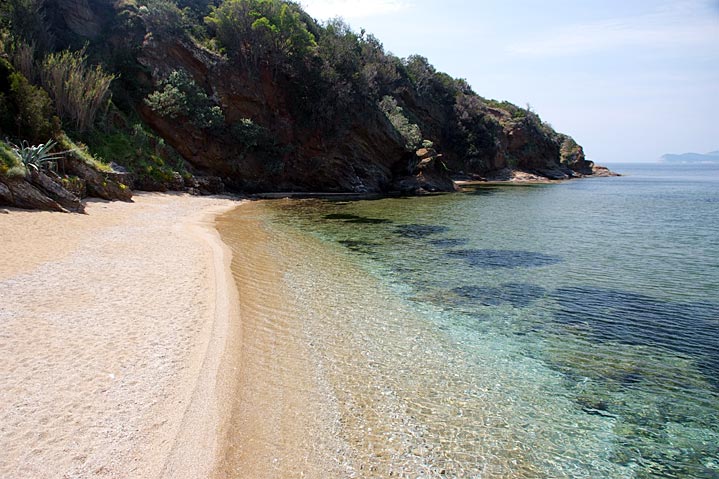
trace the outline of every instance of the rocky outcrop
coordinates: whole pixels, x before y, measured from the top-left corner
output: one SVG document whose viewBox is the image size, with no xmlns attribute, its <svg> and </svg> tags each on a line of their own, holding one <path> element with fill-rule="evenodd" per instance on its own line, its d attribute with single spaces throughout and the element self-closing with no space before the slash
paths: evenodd
<svg viewBox="0 0 719 479">
<path fill-rule="evenodd" d="M 419 95 L 407 85 L 399 98 L 405 110 L 412 112 L 425 137 L 431 138 L 444 155 L 443 161 L 452 171 L 454 177 L 467 179 L 490 178 L 494 181 L 517 181 L 517 176 L 521 177 L 521 181 L 552 180 L 566 179 L 592 174 L 593 163 L 585 159 L 583 150 L 570 136 L 556 133 L 550 126 L 543 123 L 535 113 L 512 106 L 507 106 L 514 111 L 493 106 L 479 97 L 458 92 L 454 109 L 445 107 L 437 99 L 438 95 Z M 472 142 L 457 141 L 458 129 L 465 129 L 463 133 Z"/>
<path fill-rule="evenodd" d="M 40 190 L 27 181 L 23 178 L 0 177 L 0 202 L 6 205 L 26 209 L 43 210 L 63 212 L 69 211 L 64 208 L 60 204 L 49 197 L 45 192 Z"/>
<path fill-rule="evenodd" d="M 95 38 L 101 33 L 101 24 L 91 9 L 87 0 L 63 0 L 58 2 L 63 13 L 67 26 L 75 33 L 81 36 L 89 38 Z"/>
<path fill-rule="evenodd" d="M 285 65 L 269 65 L 273 60 L 253 52 L 219 54 L 199 45 L 177 25 L 162 25 L 162 13 L 124 0 L 58 0 L 50 10 L 60 19 L 54 23 L 82 39 L 99 38 L 98 29 L 103 30 L 103 41 L 91 45 L 109 56 L 116 50 L 123 53 L 119 83 L 124 83 L 128 110 L 134 108 L 144 122 L 191 165 L 191 172 L 216 178 L 230 189 L 251 192 L 334 192 L 383 193 L 398 189 L 412 192 L 451 191 L 455 188 L 448 174 L 461 174 L 468 177 L 485 177 L 509 169 L 553 180 L 593 174 L 593 165 L 574 141 L 556 132 L 529 109 L 481 98 L 464 82 L 434 71 L 430 64 L 418 76 L 409 73 L 409 65 L 399 68 L 369 95 L 367 85 L 358 87 L 347 79 L 332 84 L 344 93 L 340 122 L 315 105 L 327 90 L 319 79 L 331 65 L 322 66 L 322 57 L 316 54 L 303 59 L 285 58 Z M 175 71 L 185 71 L 214 107 L 221 107 L 224 124 L 209 126 L 192 120 L 193 111 L 166 116 L 147 105 L 143 99 Z M 419 160 L 404 147 L 408 144 L 378 106 L 378 99 L 387 94 L 393 97 L 411 125 L 420 127 L 423 139 L 432 142 L 437 152 Z M 208 191 L 179 176 L 167 179 L 134 178 L 134 187 L 151 190 L 188 189 L 193 192 Z M 111 185 L 94 191 L 96 180 L 87 185 L 89 195 L 122 197 L 122 193 Z M 296 67 L 300 63 L 313 74 L 305 78 Z M 312 78 L 312 92 L 301 87 Z M 251 124 L 251 139 L 241 125 Z M 323 28 L 315 24 L 309 30 L 318 31 Z M 115 184 L 133 183 L 130 178 Z"/>
<path fill-rule="evenodd" d="M 83 213 L 84 209 L 81 199 L 63 186 L 60 177 L 52 172 L 46 172 L 31 169 L 26 179 L 47 196 L 67 211 Z"/>
<path fill-rule="evenodd" d="M 225 186 L 219 177 L 208 176 L 200 177 L 193 176 L 185 179 L 185 185 L 186 189 L 190 194 L 199 195 L 207 195 L 220 194 L 225 192 Z"/>
<path fill-rule="evenodd" d="M 113 7 L 119 0 L 56 0 L 51 2 L 44 2 L 45 14 L 49 16 L 61 34 L 66 32 L 71 33 L 83 39 L 95 40 L 106 30 L 113 11 Z"/>
<path fill-rule="evenodd" d="M 593 169 L 594 163 L 586 159 L 582 146 L 578 145 L 571 137 L 564 135 L 560 135 L 561 145 L 560 153 L 561 157 L 561 163 L 580 175 L 592 175 L 594 171 Z"/>
<path fill-rule="evenodd" d="M 87 195 L 107 200 L 131 201 L 132 195 L 131 189 L 126 185 L 111 178 L 112 173 L 108 174 L 104 174 L 98 171 L 94 168 L 86 163 L 71 152 L 65 159 L 60 161 L 62 170 L 82 178 L 86 181 Z"/>
<path fill-rule="evenodd" d="M 454 191 L 458 189 L 451 177 L 449 170 L 442 160 L 442 155 L 437 153 L 434 149 L 424 148 L 417 150 L 415 154 L 417 158 L 410 170 L 410 174 L 406 177 L 399 179 L 395 184 L 395 189 L 399 190 L 402 194 L 418 194 L 418 195 L 436 192 Z"/>
<path fill-rule="evenodd" d="M 614 172 L 610 170 L 606 167 L 597 165 L 592 165 L 592 176 L 597 177 L 615 177 L 622 176 L 621 174 Z"/>
<path fill-rule="evenodd" d="M 191 164 L 199 171 L 222 177 L 224 182 L 232 188 L 250 192 L 271 191 L 382 192 L 390 189 L 397 164 L 406 165 L 407 156 L 402 139 L 379 109 L 358 105 L 350 123 L 338 132 L 301 121 L 292 107 L 292 99 L 288 97 L 290 78 L 264 70 L 260 72 L 261 78 L 256 78 L 246 69 L 237 68 L 224 59 L 189 42 L 171 41 L 148 37 L 138 60 L 152 71 L 155 82 L 161 82 L 172 70 L 184 70 L 221 105 L 227 126 L 220 131 L 198 128 L 187 118 L 171 119 L 161 116 L 144 104 L 138 105 L 140 116 Z M 253 150 L 240 140 L 233 138 L 232 127 L 245 118 L 272 134 L 275 142 L 272 152 Z"/>
<path fill-rule="evenodd" d="M 15 177 L 0 176 L 0 204 L 27 209 L 34 209 L 54 211 L 84 213 L 84 206 L 81 200 L 86 195 L 109 200 L 131 201 L 132 192 L 127 186 L 112 178 L 113 173 L 102 173 L 75 156 L 71 154 L 59 161 L 59 168 L 66 176 L 61 176 L 52 171 L 30 169 L 25 176 Z"/>
</svg>

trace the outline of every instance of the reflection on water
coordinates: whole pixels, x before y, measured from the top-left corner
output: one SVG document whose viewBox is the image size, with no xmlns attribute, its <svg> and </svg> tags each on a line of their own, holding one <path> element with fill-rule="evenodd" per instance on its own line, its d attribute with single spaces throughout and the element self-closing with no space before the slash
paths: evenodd
<svg viewBox="0 0 719 479">
<path fill-rule="evenodd" d="M 314 200 L 264 203 L 253 206 L 268 230 L 278 258 L 283 258 L 288 303 L 308 342 L 317 376 L 323 378 L 337 408 L 339 426 L 333 430 L 348 447 L 336 458 L 354 477 L 407 477 L 596 478 L 719 478 L 719 262 L 719 212 L 712 206 L 719 197 L 719 176 L 703 173 L 698 178 L 653 175 L 583 181 L 543 187 L 492 187 L 483 193 L 340 203 Z"/>
</svg>

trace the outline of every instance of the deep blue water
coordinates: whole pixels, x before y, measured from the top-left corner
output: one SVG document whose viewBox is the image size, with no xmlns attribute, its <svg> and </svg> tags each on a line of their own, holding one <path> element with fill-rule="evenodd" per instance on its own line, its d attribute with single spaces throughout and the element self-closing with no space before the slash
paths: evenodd
<svg viewBox="0 0 719 479">
<path fill-rule="evenodd" d="M 458 194 L 348 202 L 314 200 L 271 203 L 268 208 L 275 223 L 319 240 L 379 283 L 369 291 L 356 284 L 357 295 L 389 295 L 407 308 L 407 331 L 421 323 L 427 334 L 439 334 L 448 345 L 425 355 L 440 356 L 448 371 L 429 361 L 415 372 L 426 377 L 424 391 L 431 390 L 434 376 L 445 392 L 427 400 L 413 419 L 426 422 L 426 434 L 444 453 L 435 455 L 453 466 L 455 477 L 616 477 L 719 478 L 719 165 L 634 165 L 610 165 L 624 177 L 587 179 L 549 185 L 479 186 Z M 387 386 L 398 399 L 412 405 L 415 400 L 387 372 Z M 442 416 L 445 404 L 464 403 L 463 419 Z M 388 327 L 365 309 L 362 328 Z M 297 290 L 309 294 L 318 286 L 306 278 L 295 283 Z M 378 362 L 395 365 L 391 345 L 385 345 Z M 494 420 L 505 425 L 494 434 L 484 429 Z M 454 431 L 450 441 L 436 423 Z M 452 373 L 461 387 L 448 386 Z M 335 295 L 329 285 L 322 295 Z"/>
</svg>

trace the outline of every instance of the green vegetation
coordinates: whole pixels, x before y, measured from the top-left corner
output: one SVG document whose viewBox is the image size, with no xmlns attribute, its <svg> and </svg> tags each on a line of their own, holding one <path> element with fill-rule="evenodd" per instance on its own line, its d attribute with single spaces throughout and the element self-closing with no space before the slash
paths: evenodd
<svg viewBox="0 0 719 479">
<path fill-rule="evenodd" d="M 150 128 L 178 129 L 173 141 L 186 135 L 194 158 L 210 142 L 227 147 L 226 165 L 219 165 L 215 174 L 233 175 L 238 184 L 254 184 L 246 175 L 271 175 L 297 168 L 310 170 L 338 164 L 359 152 L 366 154 L 375 138 L 402 142 L 407 152 L 433 144 L 451 171 L 485 172 L 493 168 L 539 164 L 562 149 L 562 158 L 584 157 L 580 147 L 569 144 L 530 109 L 478 96 L 466 81 L 440 72 L 422 55 L 399 58 L 386 51 L 379 39 L 363 31 L 355 32 L 339 17 L 320 24 L 303 11 L 298 2 L 279 0 L 122 0 L 118 2 L 88 2 L 88 32 L 83 32 L 82 26 L 69 28 L 67 13 L 60 3 L 41 0 L 6 0 L 0 3 L 0 137 L 36 145 L 52 138 L 83 161 L 107 172 L 111 161 L 123 166 L 138 177 L 159 182 L 177 181 L 178 173 L 188 176 L 185 161 Z M 521 130 L 527 141 L 508 152 L 507 134 Z M 355 149 L 339 142 L 358 137 L 367 140 L 368 147 Z M 0 173 L 23 166 L 4 159 Z M 154 124 L 145 106 L 167 121 Z M 327 162 L 324 154 L 337 154 L 338 162 Z M 351 166 L 357 172 L 380 170 Z M 323 178 L 331 178 L 333 172 L 322 172 Z M 213 172 L 203 160 L 202 169 Z"/>
<path fill-rule="evenodd" d="M 95 168 L 96 170 L 104 172 L 112 172 L 110 165 L 93 156 L 88 150 L 87 146 L 82 143 L 74 141 L 64 133 L 61 133 L 57 138 L 58 145 L 64 150 L 71 152 L 72 155 L 86 164 Z"/>
<path fill-rule="evenodd" d="M 563 159 L 570 156 L 574 154 L 579 150 L 579 146 L 574 139 L 565 136 L 562 141 L 561 152 Z"/>
<path fill-rule="evenodd" d="M 224 119 L 221 108 L 213 103 L 206 94 L 186 72 L 175 70 L 159 85 L 162 89 L 152 93 L 145 99 L 145 103 L 158 114 L 173 119 L 180 117 L 187 117 L 193 125 L 199 128 L 210 129 L 221 127 L 224 123 Z"/>
<path fill-rule="evenodd" d="M 529 109 L 524 109 L 517 106 L 507 101 L 499 101 L 491 99 L 492 100 L 485 100 L 485 102 L 489 107 L 505 111 L 509 113 L 513 119 L 521 119 L 526 117 L 528 113 L 530 113 Z"/>
<path fill-rule="evenodd" d="M 279 172 L 282 167 L 281 157 L 287 152 L 287 148 L 279 145 L 270 131 L 247 118 L 244 118 L 230 126 L 230 133 L 235 141 L 242 145 L 240 153 L 238 157 L 238 161 L 242 160 L 250 153 L 263 159 L 266 172 L 271 174 Z M 239 167 L 236 161 L 232 166 L 235 168 Z"/>
<path fill-rule="evenodd" d="M 274 67 L 290 67 L 292 63 L 285 60 L 301 60 L 313 51 L 317 45 L 315 37 L 308 29 L 297 4 L 276 0 L 226 0 L 216 7 L 212 7 L 211 13 L 206 17 L 206 21 L 218 43 L 229 55 L 257 64 L 260 60 L 266 61 Z"/>
<path fill-rule="evenodd" d="M 476 171 L 485 171 L 489 169 L 500 148 L 499 141 L 502 127 L 496 119 L 485 113 L 484 104 L 481 98 L 473 94 L 459 93 L 456 98 L 453 112 L 456 116 L 456 128 L 452 133 L 452 142 L 457 145 L 458 149 L 463 152 L 468 169 Z"/>
<path fill-rule="evenodd" d="M 33 43 L 40 49 L 44 51 L 48 51 L 54 46 L 55 38 L 50 28 L 45 12 L 44 0 L 4 0 L 0 5 L 0 29 L 11 32 L 18 40 L 22 40 L 28 43 Z"/>
<path fill-rule="evenodd" d="M 96 158 L 100 158 L 106 161 L 112 161 L 135 173 L 140 181 L 147 179 L 157 182 L 168 182 L 174 180 L 176 172 L 187 175 L 184 165 L 180 157 L 159 138 L 149 132 L 139 123 L 135 123 L 128 128 L 124 129 L 115 129 L 110 132 L 96 132 L 88 139 L 91 145 L 90 149 Z"/>
<path fill-rule="evenodd" d="M 51 152 L 60 148 L 100 172 L 112 172 L 113 168 L 103 158 L 114 161 L 136 173 L 139 178 L 150 178 L 158 182 L 176 180 L 176 169 L 186 173 L 181 158 L 160 139 L 148 132 L 138 122 L 129 127 L 106 125 L 100 128 L 97 122 L 111 107 L 111 87 L 117 76 L 99 64 L 98 60 L 108 61 L 115 65 L 134 64 L 121 55 L 105 56 L 101 45 L 90 43 L 75 49 L 56 50 L 52 23 L 46 13 L 55 7 L 38 0 L 9 0 L 0 4 L 0 137 L 12 137 L 18 146 L 0 142 L 0 176 L 25 176 L 27 169 L 40 169 L 59 159 L 60 153 Z M 144 2 L 144 20 L 156 27 L 171 25 L 164 21 L 179 10 L 171 2 L 156 0 Z M 205 100 L 193 83 L 180 91 L 186 94 L 187 107 L 192 108 L 197 122 L 210 126 L 216 123 L 215 108 L 206 119 L 194 112 L 200 100 Z M 65 175 L 61 180 L 69 190 L 81 192 L 82 180 Z M 137 14 L 123 15 L 122 19 L 131 29 L 133 18 L 143 18 Z M 128 8 L 137 10 L 143 6 L 127 1 Z M 114 113 L 124 122 L 124 115 L 113 108 Z M 97 63 L 91 67 L 90 56 Z M 88 143 L 89 147 L 80 142 L 79 137 Z"/>
<path fill-rule="evenodd" d="M 4 142 L 0 141 L 0 176 L 15 177 L 21 177 L 25 176 L 27 170 L 22 163 L 21 159 L 13 152 L 12 147 Z"/>
<path fill-rule="evenodd" d="M 58 114 L 64 119 L 68 120 L 77 131 L 85 131 L 92 126 L 98 114 L 102 109 L 107 108 L 110 94 L 109 86 L 115 77 L 105 72 L 101 66 L 89 67 L 85 48 L 78 51 L 64 51 L 47 55 L 42 62 L 40 70 L 40 76 L 42 84 L 50 94 L 54 101 Z"/>
<path fill-rule="evenodd" d="M 39 171 L 44 168 L 51 167 L 55 164 L 57 160 L 62 158 L 66 152 L 60 152 L 52 153 L 52 149 L 56 146 L 56 142 L 52 140 L 40 145 L 31 145 L 26 141 L 23 140 L 19 145 L 10 144 L 13 153 L 21 162 L 25 166 L 26 170 L 30 170 Z"/>
<path fill-rule="evenodd" d="M 48 95 L 43 89 L 30 84 L 23 74 L 15 70 L 9 62 L 0 57 L 0 131 L 15 137 L 21 136 L 32 142 L 42 141 L 52 136 L 57 130 L 57 120 L 53 118 L 54 111 L 51 100 Z"/>
<path fill-rule="evenodd" d="M 422 135 L 420 129 L 417 125 L 410 122 L 404 114 L 402 108 L 398 106 L 397 101 L 392 97 L 387 95 L 380 101 L 379 106 L 382 111 L 387 117 L 397 131 L 405 141 L 405 148 L 409 151 L 414 151 L 422 145 Z"/>
<path fill-rule="evenodd" d="M 163 36 L 175 36 L 184 34 L 183 23 L 183 14 L 176 4 L 170 1 L 164 0 L 146 0 L 141 3 L 140 12 L 148 28 L 153 34 Z"/>
</svg>

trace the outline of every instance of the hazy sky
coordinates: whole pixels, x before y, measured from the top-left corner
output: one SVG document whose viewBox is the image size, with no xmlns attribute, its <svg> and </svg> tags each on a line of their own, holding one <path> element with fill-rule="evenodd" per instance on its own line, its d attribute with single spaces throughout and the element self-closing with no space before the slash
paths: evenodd
<svg viewBox="0 0 719 479">
<path fill-rule="evenodd" d="M 363 27 L 382 41 L 386 49 L 401 57 L 416 53 L 425 56 L 439 70 L 468 80 L 478 94 L 524 106 L 529 103 L 536 112 L 558 130 L 570 134 L 584 147 L 588 157 L 598 162 L 655 161 L 664 153 L 705 152 L 719 149 L 719 0 L 662 1 L 626 0 L 465 1 L 456 0 L 299 0 L 305 9 L 319 21 L 340 15 L 357 31 Z"/>
</svg>

